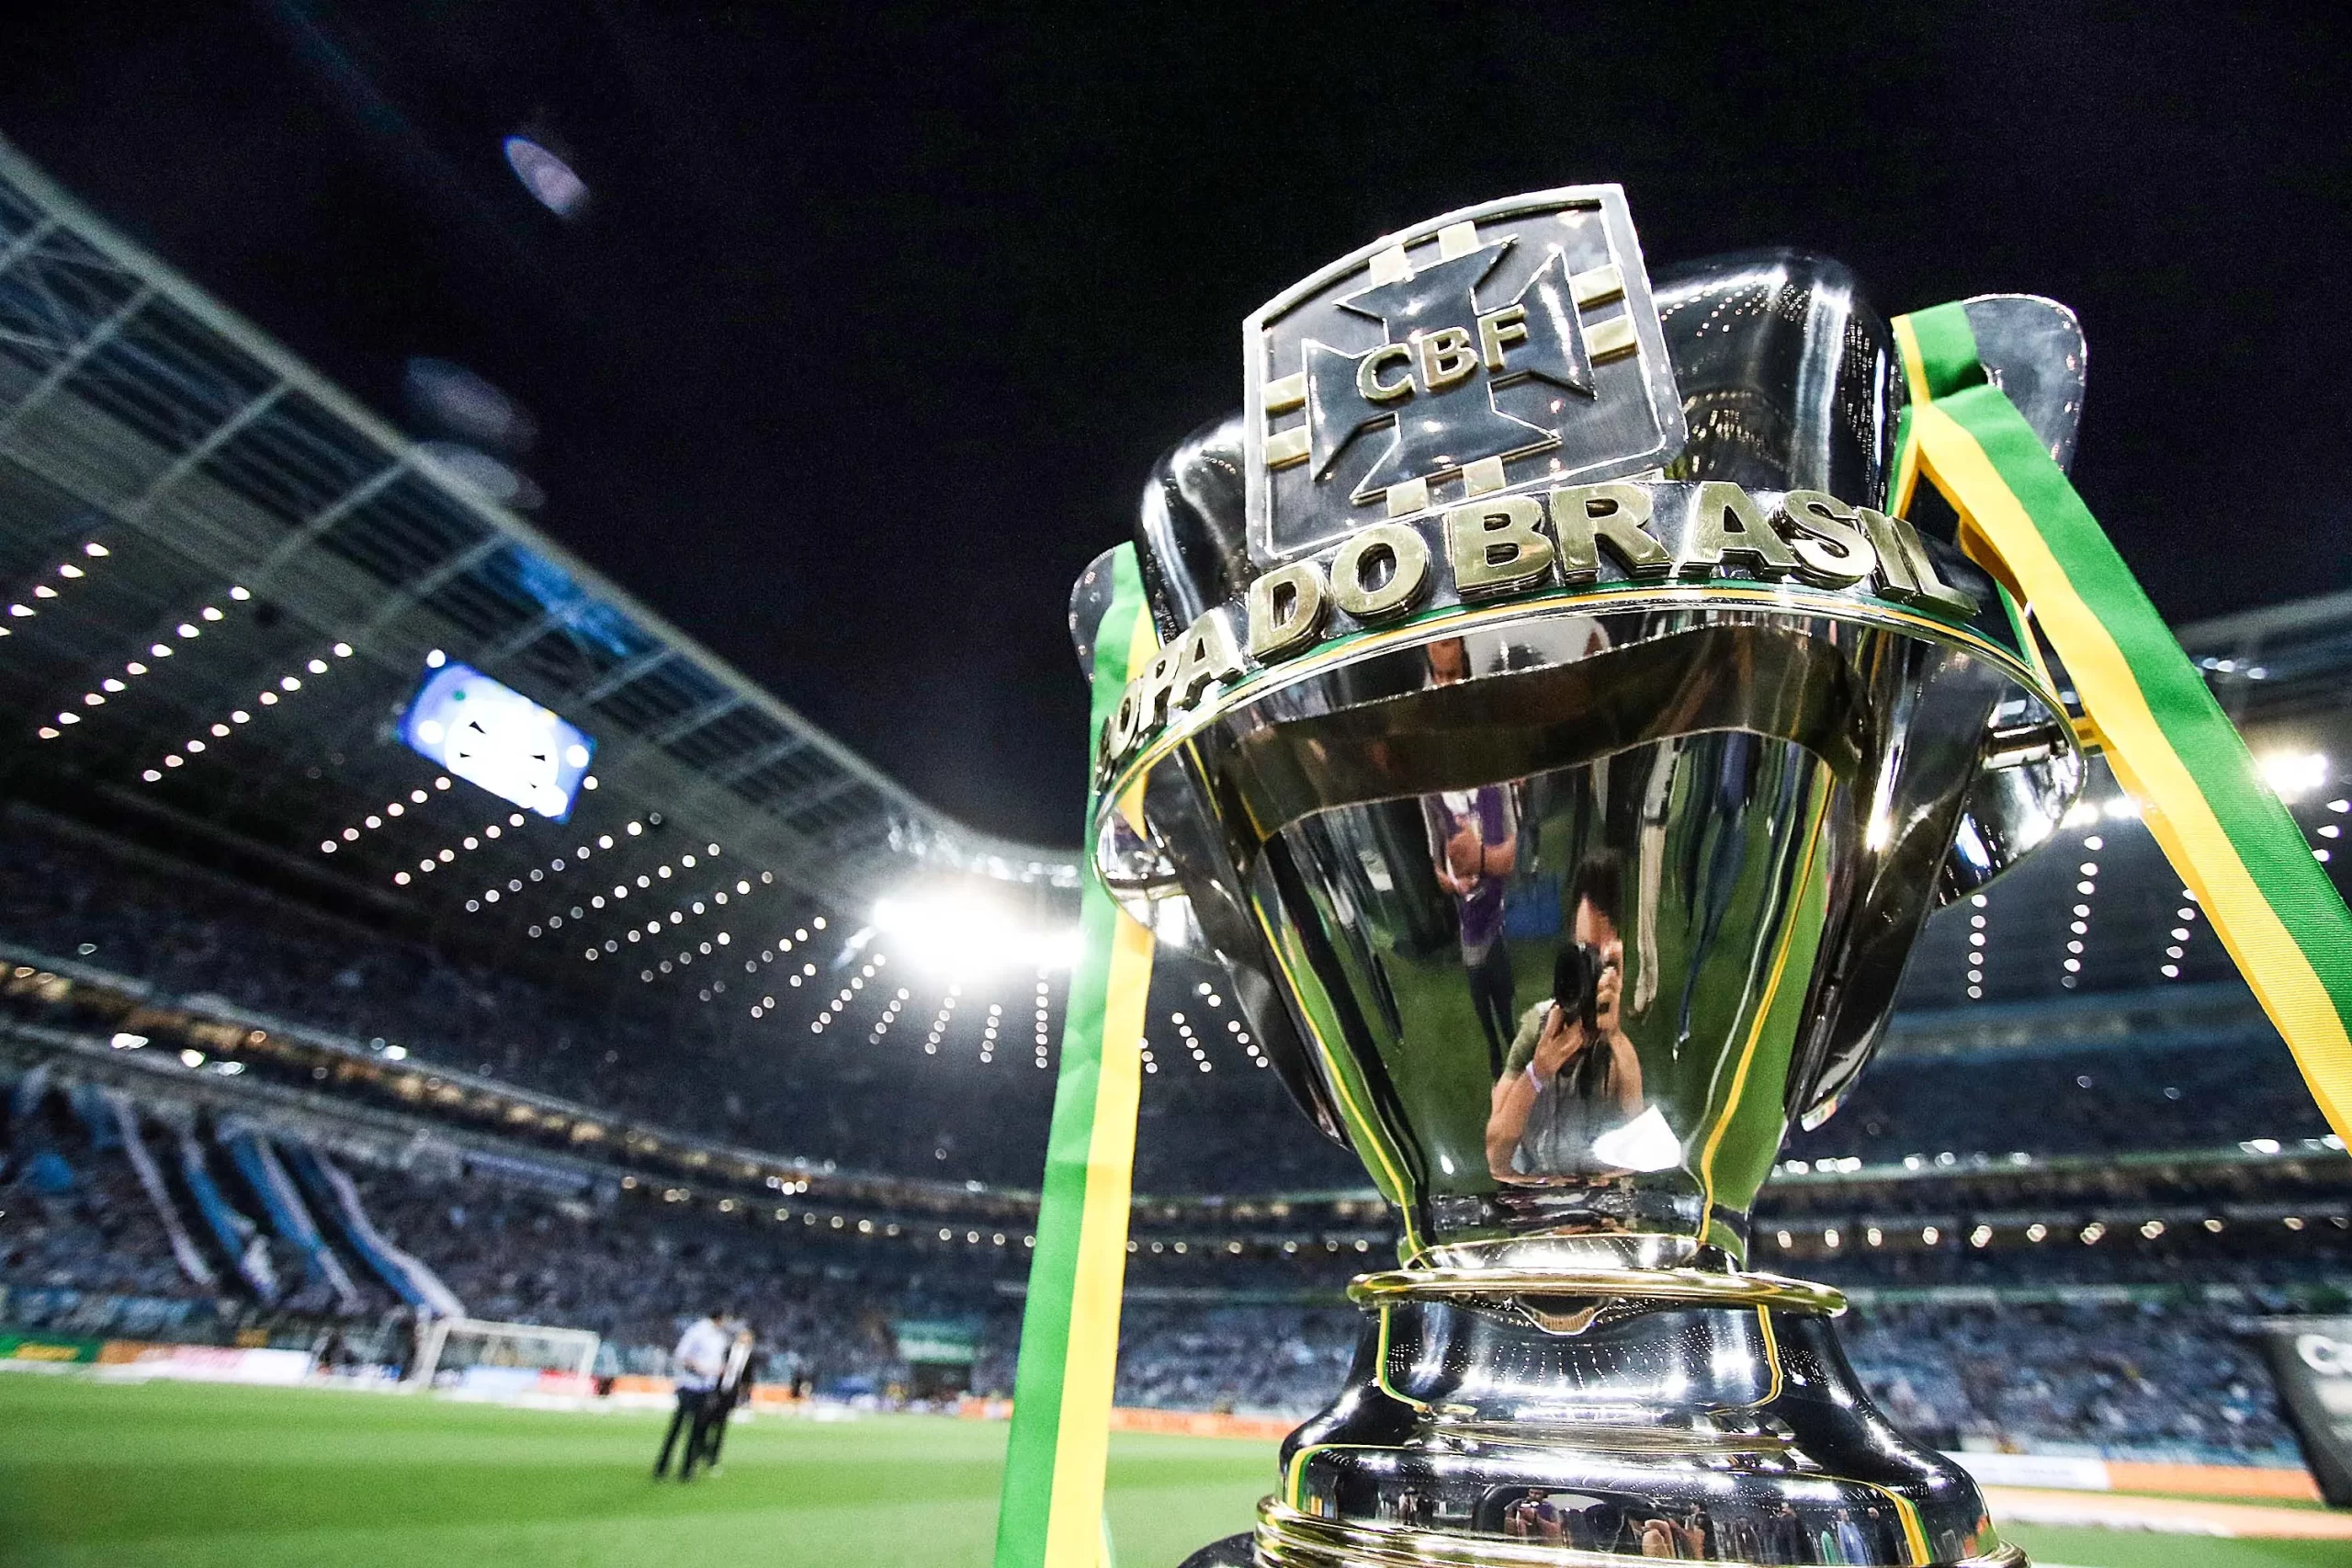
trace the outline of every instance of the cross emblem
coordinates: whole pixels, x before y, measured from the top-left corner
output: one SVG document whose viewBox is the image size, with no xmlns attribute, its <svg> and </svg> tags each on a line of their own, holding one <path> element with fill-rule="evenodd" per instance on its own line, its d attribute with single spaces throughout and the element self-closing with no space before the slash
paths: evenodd
<svg viewBox="0 0 2352 1568">
<path fill-rule="evenodd" d="M 1325 477 L 1350 443 L 1384 422 L 1393 428 L 1387 451 L 1357 485 L 1351 498 L 1359 504 L 1378 499 L 1398 483 L 1440 479 L 1478 461 L 1524 456 L 1558 444 L 1558 433 L 1497 407 L 1495 389 L 1533 378 L 1588 400 L 1594 395 L 1591 369 L 1557 252 L 1550 254 L 1515 299 L 1481 312 L 1476 289 L 1517 240 L 1508 238 L 1358 291 L 1338 302 L 1340 310 L 1381 321 L 1388 342 L 1353 356 L 1310 339 L 1304 346 L 1310 454 L 1317 480 Z"/>
<path fill-rule="evenodd" d="M 1373 521 L 1417 517 L 1484 495 L 1639 473 L 1669 460 L 1686 436 L 1673 371 L 1622 189 L 1589 185 L 1491 202 L 1413 226 L 1320 270 L 1251 315 L 1245 328 L 1250 421 L 1247 477 L 1251 558 L 1261 569 L 1337 542 Z"/>
</svg>

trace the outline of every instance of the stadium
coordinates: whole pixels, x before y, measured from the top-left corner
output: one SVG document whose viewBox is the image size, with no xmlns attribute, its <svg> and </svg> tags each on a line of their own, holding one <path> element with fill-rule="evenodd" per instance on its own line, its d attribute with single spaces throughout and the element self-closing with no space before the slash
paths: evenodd
<svg viewBox="0 0 2352 1568">
<path fill-rule="evenodd" d="M 1214 202 L 1174 168 L 974 151 L 1062 112 L 1025 96 L 1066 70 L 1094 77 L 1070 134 L 1143 137 L 1112 88 L 1148 47 L 943 15 L 857 23 L 854 37 L 718 9 L 692 24 L 500 3 L 466 23 L 396 6 L 257 6 L 202 23 L 121 6 L 54 28 L 14 22 L 0 84 L 0 1560 L 28 1563 L 1077 1562 L 1020 1554 L 1018 1408 L 1104 1455 L 1091 1561 L 1169 1564 L 1248 1529 L 1293 1461 L 1283 1444 L 1366 1377 L 1367 1280 L 1433 1253 L 1411 1227 L 1455 1199 L 1363 1158 L 1340 1067 L 1302 1066 L 1333 1026 L 1230 954 L 1204 884 L 1136 913 L 1132 1156 L 1104 1161 L 1107 1023 L 1092 924 L 1136 844 L 1181 862 L 1176 832 L 1114 804 L 1081 818 L 1090 681 L 1096 724 L 1128 724 L 1085 616 L 1096 553 L 1135 536 L 1160 599 L 1156 647 L 1191 648 L 1155 454 L 1235 400 L 1229 324 L 1309 264 L 1507 190 L 1618 178 L 1606 158 L 1476 160 L 1441 139 L 1404 190 L 1294 222 L 1261 191 L 1214 244 L 1261 253 L 1202 277 L 1122 231 L 1157 185 Z M 1890 978 L 1883 1030 L 1815 1104 L 1778 1107 L 1740 1222 L 1745 1267 L 1838 1303 L 1835 1335 L 1871 1417 L 1980 1485 L 2000 1540 L 2043 1564 L 2352 1562 L 2347 1499 L 2327 1483 L 2331 1438 L 2306 1411 L 2283 1345 L 2352 1318 L 2352 1161 L 2162 805 L 2064 653 L 2040 674 L 2065 703 L 2017 777 L 2096 733 L 2019 856 L 1988 830 L 1976 882 L 1918 864 L 1939 904 Z M 2312 518 L 2341 499 L 2119 471 L 2219 462 L 2095 411 L 2077 479 L 2338 899 L 2352 886 L 2352 585 Z M 1915 1542 L 1871 1556 L 1859 1537 L 1740 1535 L 1728 1506 L 1649 1524 L 1594 1504 L 1591 1541 L 1550 1524 L 1539 1489 L 1487 1531 L 1492 1556 L 1563 1566 L 1675 1555 L 1717 1562 L 1961 1561 Z M 888 198 L 695 235 L 742 167 L 819 187 L 850 176 L 745 130 L 768 85 L 839 116 L 873 162 L 855 175 Z M 1111 303 L 1046 320 L 1063 289 L 1158 290 L 1115 313 L 1189 314 L 1181 375 L 1112 400 L 1144 423 L 1017 460 L 984 449 L 1070 426 L 1077 380 L 1132 375 Z M 1080 220 L 1049 209 L 1078 191 L 1101 255 L 1039 245 L 1024 330 L 1069 336 L 994 392 L 1034 407 L 944 403 L 1010 339 L 955 265 L 1024 227 L 1069 240 Z M 1860 261 L 1933 228 L 1797 225 L 1840 192 L 1758 197 L 1736 226 L 1676 214 L 1644 231 L 1663 300 L 1662 255 L 1841 237 Z M 1627 1007 L 1666 1017 L 1654 1101 L 1712 1013 L 1669 932 L 1634 938 Z M 1750 886 L 1727 834 L 1673 844 L 1661 806 L 1624 876 L 1694 903 Z M 1577 876 L 1517 881 L 1499 1037 L 1578 914 Z M 930 233 L 938 299 L 886 300 L 829 269 L 894 233 L 875 212 L 905 203 Z M 1331 931 L 1368 928 L 1416 855 L 1445 874 L 1444 832 L 1375 821 Z M 1108 1269 L 1102 1404 L 1075 1437 L 1038 1325 L 1068 1335 Z M 1366 982 L 1406 1035 L 1428 951 L 1474 970 L 1473 888 Z M 1898 305 L 2041 283 L 1982 233 L 1954 243 Z M 817 342 L 814 295 L 914 334 L 969 333 L 923 376 L 888 376 L 883 325 Z M 1726 131 L 1624 145 L 1636 217 L 1679 158 L 1762 157 Z M 640 376 L 810 349 L 771 384 L 692 392 Z M 1476 61 L 1581 59 L 1577 39 L 1527 18 L 1491 26 Z M 1533 777 L 1512 850 L 1551 867 L 1559 773 Z M 2308 472 L 2344 445 L 2317 417 L 2261 432 Z M 1307 144 L 1284 179 L 1354 167 L 1330 126 L 1281 120 Z M 661 450 L 709 471 L 675 502 L 620 470 Z M 910 107 L 966 51 L 1020 62 Z M 323 167 L 266 222 L 257 170 Z M 2267 572 L 2193 559 L 2157 507 Z M 2100 376 L 2164 378 L 2151 325 Z M 1398 348 L 1405 381 L 1353 384 L 1433 397 L 1444 369 Z M 683 1484 L 648 1479 L 694 1395 Z M 2199 54 L 2188 24 L 2105 50 Z M 1086 1227 L 1052 1171 L 1075 1127 Z M 190 132 L 224 139 L 218 170 L 161 150 Z M 775 312 L 681 304 L 714 278 Z M 1329 57 L 1363 47 L 1303 19 L 1292 43 Z M 1486 1132 L 1491 1193 L 1527 1158 Z M 680 516 L 716 489 L 751 486 L 741 511 Z M 737 1353 L 722 1376 L 688 1348 L 708 1327 Z M 111 94 L 154 94 L 113 145 Z M 2278 123 L 2333 98 L 2296 75 Z M 736 446 L 789 445 L 794 468 L 741 463 Z M 1035 540 L 1001 510 L 1034 481 Z M 1693 397 L 1691 440 L 1735 444 Z M 746 631 L 739 615 L 773 593 L 779 627 Z"/>
</svg>

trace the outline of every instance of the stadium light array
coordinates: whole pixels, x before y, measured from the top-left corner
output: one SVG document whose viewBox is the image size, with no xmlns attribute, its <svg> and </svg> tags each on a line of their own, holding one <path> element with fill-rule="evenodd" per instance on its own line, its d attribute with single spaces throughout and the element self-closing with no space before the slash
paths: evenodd
<svg viewBox="0 0 2352 1568">
<path fill-rule="evenodd" d="M 2065 945 L 2066 955 L 2062 962 L 2061 985 L 2067 989 L 2076 988 L 2083 967 L 2092 908 L 2089 900 L 2095 896 L 2100 867 L 2096 859 L 2086 859 L 2078 863 L 2075 891 L 2083 901 L 2073 906 L 2069 939 Z M 2094 854 L 2104 846 L 2104 840 L 2098 834 L 2085 836 L 2081 846 L 2086 854 Z"/>
<path fill-rule="evenodd" d="M 2138 802 L 2130 795 L 2120 793 L 2102 801 L 2095 801 L 2086 796 L 2076 800 L 2061 820 L 2061 828 L 2078 829 L 2092 827 L 2102 820 L 2120 821 L 2137 819 L 2143 815 Z"/>
<path fill-rule="evenodd" d="M 191 758 L 207 752 L 210 742 L 200 735 L 182 743 L 180 748 L 160 759 L 161 768 L 151 766 L 141 771 L 142 783 L 155 784 L 165 776 L 164 770 L 180 768 Z M 291 671 L 278 678 L 276 690 L 264 689 L 255 699 L 261 707 L 276 706 L 280 701 L 280 692 L 289 697 L 304 690 L 302 676 Z M 212 739 L 226 739 L 234 728 L 254 721 L 254 714 L 241 706 L 230 712 L 227 722 L 214 721 L 206 729 Z M 312 657 L 300 668 L 313 677 L 326 674 L 333 668 L 325 658 Z M 201 635 L 199 626 L 185 621 L 175 628 L 182 639 L 192 640 Z M 350 644 L 337 640 L 329 650 L 335 659 L 348 659 L 355 651 Z M 85 706 L 101 706 L 107 698 L 103 690 L 84 694 Z M 222 613 L 209 604 L 198 614 L 201 620 L 220 620 Z M 169 644 L 158 642 L 150 650 L 158 660 L 173 653 Z M 57 716 L 60 724 L 78 722 L 69 709 Z M 144 672 L 145 667 L 135 660 L 125 666 L 128 672 Z"/>
<path fill-rule="evenodd" d="M 745 897 L 757 889 L 750 876 L 718 885 L 704 896 L 693 897 L 663 913 L 650 916 L 639 930 L 645 938 L 660 934 L 666 929 L 681 928 L 690 919 L 697 919 L 716 913 L 735 899 Z M 546 918 L 545 929 L 560 929 L 564 915 L 560 911 Z M 674 874 L 674 869 L 666 863 L 650 874 L 665 879 Z M 773 872 L 759 872 L 759 886 L 771 886 L 774 881 Z M 634 879 L 640 891 L 651 885 L 644 874 Z M 616 890 L 616 902 L 627 897 L 626 883 Z M 696 862 L 692 854 L 682 857 L 683 863 L 690 869 Z M 494 903 L 498 896 L 495 888 L 485 893 L 484 897 Z M 519 879 L 510 879 L 509 887 L 519 891 Z M 542 928 L 535 924 L 530 931 L 536 937 Z M 529 876 L 537 881 L 540 874 L 535 870 Z M 582 918 L 576 908 L 572 910 L 573 918 Z M 472 911 L 476 905 L 469 899 L 468 908 Z M 640 938 L 633 934 L 626 939 L 634 942 Z M 755 967 L 747 960 L 747 973 Z"/>
<path fill-rule="evenodd" d="M 865 980 L 876 974 L 876 966 L 869 963 L 862 970 L 860 975 L 853 977 L 820 1011 L 810 1024 L 811 1033 L 822 1034 L 835 1019 L 844 1013 L 857 993 L 863 990 Z"/>
<path fill-rule="evenodd" d="M 1038 969 L 1035 991 L 1034 1021 L 1035 1024 L 1035 1066 L 1042 1070 L 1049 1067 L 1049 1036 L 1048 1032 L 1050 986 L 1046 969 Z"/>
<path fill-rule="evenodd" d="M 758 968 L 787 959 L 797 945 L 810 941 L 810 929 L 805 926 L 797 929 L 793 934 L 777 937 L 772 945 L 763 949 L 755 959 L 745 958 L 745 973 L 756 973 Z M 817 972 L 812 964 L 803 964 L 786 976 L 788 985 L 797 988 Z M 821 916 L 812 921 L 816 930 L 822 931 L 827 923 Z M 877 953 L 876 964 L 888 961 Z M 582 911 L 574 908 L 572 913 L 576 919 Z"/>
<path fill-rule="evenodd" d="M 869 1043 L 878 1043 L 888 1032 L 911 995 L 910 988 L 900 987 L 893 998 L 887 1003 L 877 1021 L 869 1033 Z M 752 1016 L 760 1016 L 756 1008 Z M 768 998 L 768 1006 L 773 1006 L 773 1000 Z"/>
<path fill-rule="evenodd" d="M 2184 958 L 2186 945 L 2191 938 L 2199 910 L 2192 892 L 2184 886 L 2181 891 L 2182 901 L 2176 910 L 2177 925 L 2168 931 L 2170 943 L 2165 950 L 2165 962 L 2159 968 L 2160 976 L 2168 980 L 2177 980 L 2181 975 L 2180 961 Z"/>
<path fill-rule="evenodd" d="M 1979 893 L 1972 896 L 1971 929 L 1967 941 L 1967 995 L 1971 1000 L 1982 1000 L 1984 990 L 1985 953 L 1989 939 L 1989 900 L 1986 895 Z"/>
<path fill-rule="evenodd" d="M 935 1055 L 951 1021 L 962 991 L 961 984 L 952 984 L 933 1022 L 923 1048 L 925 1054 Z"/>
<path fill-rule="evenodd" d="M 609 851 L 616 847 L 611 834 L 599 836 L 593 843 L 582 843 L 569 856 L 560 855 L 551 858 L 543 869 L 549 874 L 561 874 L 572 866 L 585 863 L 599 849 Z M 649 813 L 644 821 L 653 827 L 661 826 L 663 819 L 659 812 Z M 561 920 L 560 912 L 548 922 L 548 929 L 560 929 Z M 569 912 L 573 919 L 583 918 L 584 910 L 574 906 Z M 542 934 L 541 929 L 535 925 L 529 933 L 535 937 Z M 683 858 L 681 863 L 689 865 L 694 863 L 691 858 Z M 714 855 L 719 852 L 716 845 L 710 850 Z"/>
<path fill-rule="evenodd" d="M 389 802 L 378 811 L 368 813 L 358 823 L 348 826 L 321 844 L 322 852 L 335 852 L 338 840 L 347 843 L 359 841 L 364 833 L 387 830 L 393 822 L 405 816 L 412 807 L 424 804 L 431 797 L 422 789 L 416 789 L 407 795 Z M 510 815 L 503 825 L 494 822 L 486 825 L 481 836 L 497 840 L 507 829 L 522 827 L 525 818 L 518 813 Z M 437 783 L 435 787 L 445 789 L 449 787 L 446 780 Z M 531 880 L 539 880 L 541 873 L 533 871 Z M 244 716 L 235 715 L 241 720 Z"/>
<path fill-rule="evenodd" d="M 54 568 L 54 575 L 71 583 L 85 579 L 89 572 L 70 555 Z M 6 606 L 9 619 L 29 619 L 38 616 L 39 609 L 17 600 Z M 84 543 L 79 553 L 85 561 L 107 558 L 111 555 L 107 547 L 95 541 Z M 38 601 L 61 599 L 61 591 L 44 582 L 37 582 L 28 595 Z M 44 726 L 38 731 L 42 739 L 56 739 L 62 732 L 53 727 Z M 0 621 L 0 638 L 12 634 L 10 626 Z M 118 691 L 123 689 L 119 682 L 108 681 L 108 689 Z"/>
<path fill-rule="evenodd" d="M 1200 1041 L 1195 1034 L 1183 1012 L 1170 1013 L 1170 1020 L 1192 1055 L 1199 1071 L 1204 1073 L 1213 1072 L 1213 1067 Z"/>
<path fill-rule="evenodd" d="M 616 938 L 606 938 L 600 947 L 603 953 L 617 953 L 620 940 L 635 945 L 663 931 L 660 918 L 650 918 L 642 929 L 634 922 Z M 611 903 L 616 907 L 631 896 L 632 881 L 626 874 L 611 888 Z M 632 879 L 635 890 L 649 891 L 655 886 L 656 873 L 639 873 Z M 587 902 L 590 908 L 600 909 L 608 907 L 605 894 L 590 894 Z M 673 874 L 675 868 L 666 863 L 657 869 L 659 876 L 666 878 Z M 714 939 L 721 947 L 731 943 L 730 933 L 721 932 Z M 614 846 L 609 834 L 598 838 L 597 846 L 607 850 Z M 569 912 L 574 919 L 585 918 L 583 910 L 575 904 Z M 689 868 L 696 863 L 692 854 L 681 856 L 680 863 Z M 707 956 L 712 953 L 711 942 L 698 943 L 698 950 Z M 707 845 L 706 853 L 716 858 L 721 848 L 714 843 Z M 690 950 L 681 950 L 679 963 L 691 964 Z M 585 955 L 593 962 L 600 950 L 592 944 Z M 560 919 L 549 916 L 548 929 L 560 927 Z M 537 924 L 530 928 L 531 935 L 539 935 L 542 928 Z"/>
</svg>

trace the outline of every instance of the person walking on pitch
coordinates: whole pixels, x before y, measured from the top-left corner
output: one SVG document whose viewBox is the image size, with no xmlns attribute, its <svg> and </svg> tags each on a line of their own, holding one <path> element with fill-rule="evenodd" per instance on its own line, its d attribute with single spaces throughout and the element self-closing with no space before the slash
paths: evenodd
<svg viewBox="0 0 2352 1568">
<path fill-rule="evenodd" d="M 755 1346 L 755 1334 L 747 1324 L 735 1329 L 721 1372 L 711 1393 L 700 1427 L 700 1461 L 709 1473 L 718 1474 L 721 1450 L 732 1411 L 748 1401 L 753 1381 L 749 1369 Z"/>
<path fill-rule="evenodd" d="M 680 1466 L 681 1480 L 690 1480 L 696 1464 L 713 1393 L 727 1362 L 730 1338 L 719 1313 L 706 1314 L 686 1328 L 673 1354 L 676 1404 L 652 1472 L 656 1481 L 667 1476 L 673 1450 L 684 1433 L 686 1444 Z"/>
</svg>

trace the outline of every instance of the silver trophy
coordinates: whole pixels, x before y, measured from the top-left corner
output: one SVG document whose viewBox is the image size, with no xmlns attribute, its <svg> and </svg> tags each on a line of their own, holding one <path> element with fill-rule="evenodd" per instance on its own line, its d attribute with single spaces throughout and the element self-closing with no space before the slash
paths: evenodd
<svg viewBox="0 0 2352 1568">
<path fill-rule="evenodd" d="M 1722 258 L 1648 277 L 1618 187 L 1558 189 L 1453 213 L 1362 250 L 1282 295 L 1245 324 L 1246 408 L 1173 449 L 1148 486 L 1136 544 L 1159 644 L 1102 736 L 1091 852 L 1114 895 L 1165 941 L 1214 958 L 1300 1104 L 1361 1156 L 1401 1227 L 1400 1266 L 1352 1282 L 1369 1320 L 1344 1393 L 1289 1438 L 1255 1530 L 1204 1548 L 1200 1564 L 1597 1563 L 1668 1558 L 1743 1563 L 2013 1563 L 1967 1473 L 1899 1433 L 1862 1393 L 1832 1333 L 1837 1291 L 1747 1268 L 1750 1213 L 1791 1120 L 1825 1118 L 1871 1054 L 1927 913 L 1973 892 L 2052 833 L 2082 782 L 2078 739 L 2009 602 L 1937 528 L 1886 513 L 1904 386 L 1889 328 L 1835 262 L 1778 251 Z M 2084 359 L 2073 317 L 2050 302 L 2007 296 L 1970 303 L 1985 361 L 2063 461 L 2070 453 Z M 1075 621 L 1085 658 L 1111 572 L 1106 559 L 1080 582 Z"/>
</svg>

